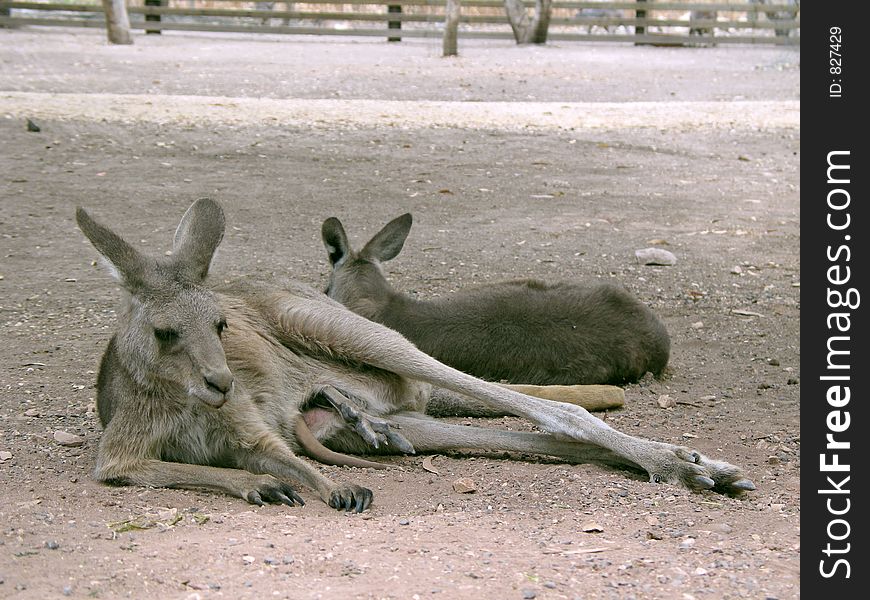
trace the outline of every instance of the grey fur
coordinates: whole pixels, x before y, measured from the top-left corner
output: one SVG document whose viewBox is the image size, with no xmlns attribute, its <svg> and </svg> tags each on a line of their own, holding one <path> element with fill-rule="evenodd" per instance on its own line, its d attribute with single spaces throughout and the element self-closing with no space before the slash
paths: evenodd
<svg viewBox="0 0 870 600">
<path fill-rule="evenodd" d="M 358 485 L 334 483 L 296 454 L 300 449 L 295 431 L 303 425 L 318 439 L 339 450 L 363 453 L 372 451 L 372 439 L 396 443 L 378 443 L 378 452 L 421 451 L 474 448 L 548 454 L 579 462 L 591 460 L 646 470 L 653 481 L 668 481 L 702 489 L 711 485 L 734 494 L 753 485 L 731 464 L 710 460 L 687 448 L 643 440 L 616 431 L 580 407 L 528 397 L 451 369 L 421 352 L 394 331 L 360 317 L 315 290 L 291 282 L 279 287 L 242 281 L 213 290 L 203 280 L 223 231 L 223 212 L 218 204 L 205 198 L 194 203 L 181 221 L 175 254 L 169 259 L 149 259 L 80 209 L 76 212 L 79 226 L 97 249 L 115 266 L 125 291 L 118 328 L 103 356 L 97 383 L 97 404 L 103 428 L 94 476 L 104 482 L 162 487 L 207 488 L 232 494 L 258 504 L 265 502 L 303 503 L 292 486 L 301 483 L 315 490 L 322 499 L 336 509 L 362 511 L 372 502 L 372 492 Z M 534 434 L 444 425 L 423 415 L 433 384 L 530 420 L 551 434 Z M 329 389 L 331 410 L 318 396 Z M 383 438 L 384 424 L 396 431 Z"/>
<path fill-rule="evenodd" d="M 665 326 L 652 311 L 620 286 L 608 284 L 583 285 L 572 283 L 549 284 L 530 279 L 469 287 L 433 300 L 418 300 L 394 290 L 384 276 L 380 264 L 397 256 L 411 228 L 412 216 L 406 213 L 387 224 L 358 253 L 351 248 L 341 222 L 333 217 L 323 222 L 322 237 L 333 267 L 326 293 L 360 315 L 398 331 L 426 353 L 455 368 L 486 380 L 528 384 L 619 384 L 640 379 L 647 371 L 660 375 L 669 359 L 670 341 Z"/>
</svg>

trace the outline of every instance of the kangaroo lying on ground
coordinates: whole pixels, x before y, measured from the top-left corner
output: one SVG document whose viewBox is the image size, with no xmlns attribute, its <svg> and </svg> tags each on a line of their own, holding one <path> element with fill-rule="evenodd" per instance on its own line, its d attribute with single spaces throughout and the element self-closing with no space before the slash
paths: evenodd
<svg viewBox="0 0 870 600">
<path fill-rule="evenodd" d="M 216 202 L 202 198 L 189 207 L 176 230 L 171 257 L 149 258 L 78 208 L 78 226 L 109 263 L 125 292 L 118 327 L 102 358 L 97 383 L 97 407 L 104 430 L 99 444 L 95 476 L 104 482 L 162 487 L 205 488 L 227 492 L 259 505 L 265 501 L 304 504 L 294 487 L 299 482 L 313 489 L 333 508 L 361 512 L 372 503 L 372 491 L 356 485 L 333 482 L 296 454 L 324 442 L 340 452 L 437 452 L 460 448 L 544 454 L 579 462 L 591 461 L 644 470 L 653 482 L 670 482 L 694 488 L 734 492 L 755 489 L 735 465 L 706 458 L 692 449 L 637 438 L 615 430 L 578 406 L 529 397 L 449 368 L 422 352 L 395 331 L 362 318 L 317 291 L 295 283 L 280 287 L 241 282 L 212 290 L 204 282 L 224 230 L 224 213 Z M 549 433 L 525 433 L 452 425 L 427 417 L 424 413 L 433 385 L 527 418 Z"/>
<path fill-rule="evenodd" d="M 620 287 L 608 284 L 583 285 L 564 283 L 549 285 L 532 279 L 474 286 L 433 300 L 418 300 L 394 290 L 385 279 L 380 263 L 397 257 L 413 224 L 411 214 L 405 214 L 388 223 L 357 253 L 351 247 L 341 222 L 333 216 L 322 224 L 322 237 L 333 267 L 326 293 L 356 313 L 398 331 L 426 353 L 459 370 L 487 380 L 527 384 L 618 384 L 637 380 L 648 371 L 660 375 L 669 359 L 670 340 L 664 325 L 651 310 Z"/>
</svg>

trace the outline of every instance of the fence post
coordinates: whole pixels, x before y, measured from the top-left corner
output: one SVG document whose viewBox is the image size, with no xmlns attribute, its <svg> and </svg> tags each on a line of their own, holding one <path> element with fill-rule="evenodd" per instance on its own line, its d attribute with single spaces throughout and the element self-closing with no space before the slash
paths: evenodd
<svg viewBox="0 0 870 600">
<path fill-rule="evenodd" d="M 7 18 L 11 17 L 11 8 L 3 6 L 5 7 L 0 7 L 0 18 Z M 17 26 L 14 22 L 7 22 L 5 23 L 0 23 L 0 28 L 13 28 Z"/>
<path fill-rule="evenodd" d="M 647 14 L 645 10 L 640 9 L 640 6 L 635 12 L 636 19 L 645 19 Z M 644 35 L 646 32 L 646 26 L 635 26 L 635 35 Z M 646 5 L 646 0 L 636 0 L 637 5 Z"/>
<path fill-rule="evenodd" d="M 110 43 L 117 44 L 133 44 L 130 32 L 130 24 L 126 6 L 124 0 L 102 0 L 105 15 L 108 39 Z"/>
<path fill-rule="evenodd" d="M 145 14 L 145 22 L 161 22 L 161 15 L 157 14 Z M 163 0 L 144 0 L 144 6 L 163 6 Z M 161 30 L 146 29 L 145 32 L 147 34 L 161 34 Z"/>
<path fill-rule="evenodd" d="M 5 7 L 0 7 L 0 18 L 12 18 L 11 9 L 7 6 L 3 6 Z M 0 28 L 15 28 L 19 25 L 11 19 L 4 23 L 0 23 Z"/>
<path fill-rule="evenodd" d="M 458 25 L 460 17 L 461 5 L 461 0 L 446 0 L 445 28 L 443 40 L 443 56 L 458 56 Z"/>
<path fill-rule="evenodd" d="M 388 5 L 388 13 L 393 14 L 402 14 L 402 5 Z M 389 20 L 388 25 L 388 29 L 401 29 L 401 20 Z M 391 36 L 387 38 L 387 42 L 401 42 L 401 36 Z"/>
</svg>

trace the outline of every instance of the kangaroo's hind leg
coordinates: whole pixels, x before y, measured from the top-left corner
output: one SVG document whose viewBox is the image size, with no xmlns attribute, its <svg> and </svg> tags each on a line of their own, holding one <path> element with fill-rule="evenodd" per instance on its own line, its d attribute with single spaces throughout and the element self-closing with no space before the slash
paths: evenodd
<svg viewBox="0 0 870 600">
<path fill-rule="evenodd" d="M 462 448 L 525 453 L 552 456 L 579 463 L 594 463 L 637 470 L 645 470 L 641 464 L 628 459 L 623 455 L 601 446 L 566 439 L 543 433 L 520 432 L 456 425 L 416 413 L 406 412 L 388 416 L 391 422 L 400 427 L 405 436 L 419 452 L 436 452 Z M 744 478 L 740 471 L 728 463 L 713 460 L 696 453 L 698 463 L 710 474 L 711 486 L 717 491 L 730 493 L 754 489 L 752 482 Z"/>
<path fill-rule="evenodd" d="M 418 413 L 410 412 L 400 412 L 388 416 L 390 424 L 399 428 L 419 452 L 440 452 L 463 449 L 468 449 L 501 452 L 511 452 L 551 456 L 578 463 L 596 463 L 619 467 L 640 468 L 634 464 L 621 458 L 605 448 L 589 444 L 559 439 L 549 434 L 511 431 L 453 424 Z M 345 430 L 329 440 L 324 440 L 327 445 L 349 452 L 371 452 L 358 437 Z M 397 454 L 397 448 L 384 446 L 378 449 L 379 454 Z"/>
<path fill-rule="evenodd" d="M 639 466 L 648 473 L 651 481 L 678 483 L 694 489 L 714 489 L 727 492 L 738 492 L 755 488 L 752 482 L 744 477 L 739 468 L 722 461 L 712 460 L 689 448 L 643 439 L 617 431 L 579 406 L 533 398 L 475 378 L 444 365 L 422 352 L 396 332 L 367 320 L 326 299 L 285 295 L 275 299 L 270 316 L 277 336 L 286 346 L 302 348 L 313 354 L 335 357 L 343 361 L 373 366 L 413 380 L 419 380 L 477 398 L 494 407 L 530 420 L 546 431 L 562 438 L 604 448 L 628 462 Z"/>
<path fill-rule="evenodd" d="M 622 407 L 624 403 L 624 389 L 609 385 L 532 385 L 498 384 L 502 387 L 537 398 L 577 405 L 589 410 L 610 410 Z M 519 416 L 502 408 L 495 407 L 484 401 L 440 387 L 434 387 L 426 407 L 426 414 L 437 417 L 450 416 L 486 417 Z"/>
</svg>

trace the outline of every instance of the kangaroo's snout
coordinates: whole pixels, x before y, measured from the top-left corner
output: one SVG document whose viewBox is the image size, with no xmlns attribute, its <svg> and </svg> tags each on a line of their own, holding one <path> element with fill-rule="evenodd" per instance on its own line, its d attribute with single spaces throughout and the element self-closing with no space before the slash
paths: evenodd
<svg viewBox="0 0 870 600">
<path fill-rule="evenodd" d="M 229 392 L 233 385 L 233 376 L 229 370 L 222 371 L 204 373 L 204 379 L 209 387 L 221 393 L 225 394 Z"/>
<path fill-rule="evenodd" d="M 228 400 L 234 385 L 234 377 L 227 367 L 221 369 L 203 371 L 203 376 L 206 394 L 200 395 L 200 399 L 215 407 L 220 407 Z"/>
</svg>

